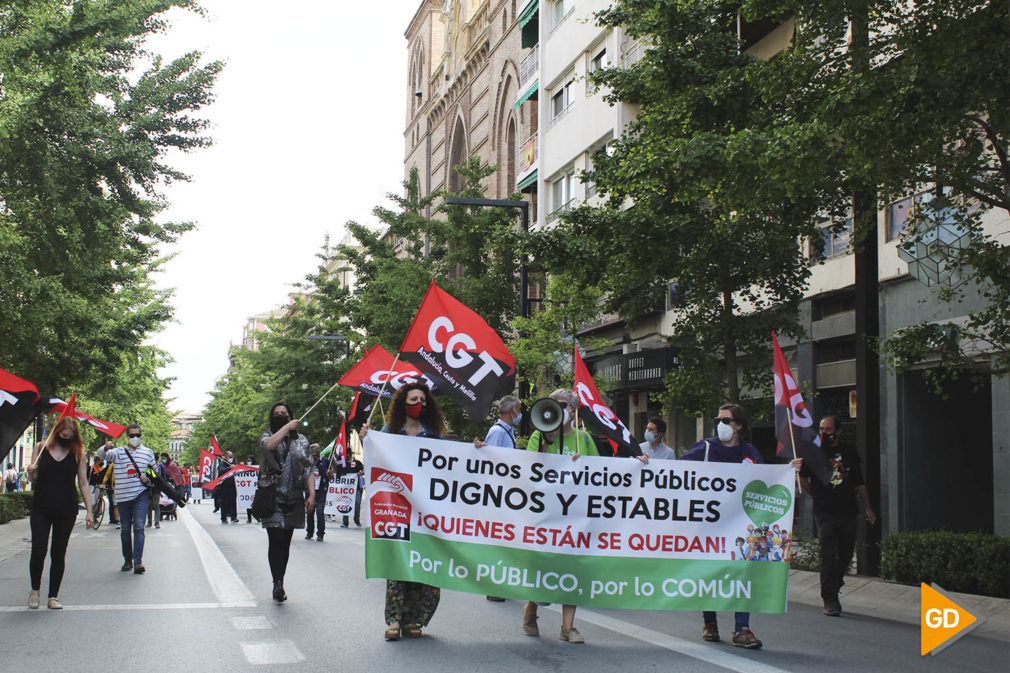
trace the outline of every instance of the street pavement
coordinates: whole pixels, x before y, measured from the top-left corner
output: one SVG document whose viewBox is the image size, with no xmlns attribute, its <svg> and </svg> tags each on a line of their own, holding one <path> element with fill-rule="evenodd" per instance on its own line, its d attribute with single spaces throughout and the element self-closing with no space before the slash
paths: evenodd
<svg viewBox="0 0 1010 673">
<path fill-rule="evenodd" d="M 208 501 L 181 509 L 179 519 L 148 530 L 144 576 L 121 572 L 119 531 L 106 522 L 99 531 L 86 531 L 81 517 L 70 542 L 61 598 L 66 607 L 60 612 L 45 609 L 48 563 L 43 578 L 43 608 L 27 609 L 29 534 L 27 519 L 0 525 L 0 653 L 5 671 L 164 671 L 197 670 L 224 673 L 243 671 L 442 671 L 479 672 L 659 670 L 776 673 L 780 671 L 1006 671 L 1010 656 L 1010 601 L 972 597 L 968 608 L 987 612 L 984 626 L 935 656 L 919 656 L 918 589 L 860 578 L 848 578 L 841 619 L 822 616 L 814 573 L 792 572 L 789 611 L 784 615 L 752 615 L 752 628 L 766 645 L 761 651 L 746 651 L 728 645 L 733 615 L 720 614 L 723 643 L 702 643 L 700 615 L 694 613 L 579 609 L 575 621 L 587 642 L 576 646 L 558 640 L 560 606 L 541 608 L 541 638 L 529 638 L 520 631 L 521 602 L 494 603 L 474 595 L 443 591 L 438 611 L 421 639 L 387 643 L 382 639 L 384 581 L 364 579 L 364 529 L 329 523 L 324 542 L 308 541 L 296 530 L 285 583 L 290 600 L 280 605 L 271 600 L 266 536 L 258 524 L 221 524 Z"/>
</svg>

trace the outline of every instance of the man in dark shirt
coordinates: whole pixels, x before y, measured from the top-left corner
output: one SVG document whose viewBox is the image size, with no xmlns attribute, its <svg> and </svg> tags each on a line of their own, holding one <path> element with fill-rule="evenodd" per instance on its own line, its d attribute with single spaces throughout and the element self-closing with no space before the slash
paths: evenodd
<svg viewBox="0 0 1010 673">
<path fill-rule="evenodd" d="M 801 472 L 801 484 L 805 492 L 810 493 L 813 499 L 813 513 L 817 525 L 821 558 L 820 583 L 824 615 L 839 617 L 841 610 L 838 593 L 851 560 L 855 545 L 859 507 L 856 497 L 857 492 L 862 500 L 867 521 L 872 525 L 876 522 L 876 515 L 872 509 L 860 466 L 860 458 L 855 449 L 839 442 L 841 434 L 836 417 L 827 415 L 820 422 L 821 443 L 831 468 L 830 483 L 823 484 L 804 466 Z"/>
</svg>

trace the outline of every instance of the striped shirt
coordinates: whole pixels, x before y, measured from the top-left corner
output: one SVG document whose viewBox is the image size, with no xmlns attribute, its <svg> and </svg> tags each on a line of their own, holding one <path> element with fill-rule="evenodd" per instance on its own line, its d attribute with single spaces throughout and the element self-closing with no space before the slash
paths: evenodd
<svg viewBox="0 0 1010 673">
<path fill-rule="evenodd" d="M 126 451 L 126 447 L 118 447 L 103 453 L 104 457 L 100 455 L 105 461 L 113 463 L 115 478 L 115 499 L 117 504 L 134 500 L 145 490 L 146 486 L 140 481 L 135 468 Z M 153 451 L 147 447 L 142 445 L 136 449 L 130 449 L 134 461 L 141 470 L 156 466 L 157 462 Z M 98 453 L 102 453 L 101 449 Z"/>
</svg>

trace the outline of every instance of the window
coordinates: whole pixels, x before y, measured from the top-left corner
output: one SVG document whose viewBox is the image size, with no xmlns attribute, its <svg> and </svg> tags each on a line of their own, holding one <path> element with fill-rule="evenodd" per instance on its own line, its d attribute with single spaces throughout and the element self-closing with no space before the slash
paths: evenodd
<svg viewBox="0 0 1010 673">
<path fill-rule="evenodd" d="M 562 22 L 566 15 L 566 4 L 572 4 L 572 0 L 551 0 L 551 28 L 552 30 L 558 26 Z"/>
<path fill-rule="evenodd" d="M 550 212 L 549 219 L 555 219 L 561 212 L 569 207 L 573 198 L 574 177 L 574 173 L 573 172 L 563 173 L 554 181 L 550 185 Z"/>
<path fill-rule="evenodd" d="M 823 259 L 828 260 L 835 259 L 851 253 L 850 248 L 853 230 L 853 222 L 851 216 L 843 221 L 841 229 L 836 231 L 833 225 L 837 225 L 837 221 L 830 221 L 824 224 L 822 231 L 823 240 L 824 244 L 823 249 Z"/>
<path fill-rule="evenodd" d="M 566 84 L 558 89 L 551 97 L 550 110 L 550 125 L 552 125 L 561 119 L 574 102 L 572 92 L 574 79 L 569 79 Z"/>
<path fill-rule="evenodd" d="M 887 241 L 899 239 L 909 225 L 909 221 L 921 207 L 932 202 L 936 198 L 935 191 L 930 190 L 918 193 L 890 204 L 887 209 Z M 953 189 L 949 187 L 944 187 L 944 194 L 949 194 Z"/>
<path fill-rule="evenodd" d="M 591 59 L 589 69 L 591 73 L 606 67 L 609 63 L 607 56 L 607 49 L 604 47 Z"/>
</svg>

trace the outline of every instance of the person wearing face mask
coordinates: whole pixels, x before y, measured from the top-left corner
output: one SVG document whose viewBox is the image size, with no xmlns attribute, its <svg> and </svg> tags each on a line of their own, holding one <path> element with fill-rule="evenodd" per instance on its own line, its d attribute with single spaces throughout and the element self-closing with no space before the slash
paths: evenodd
<svg viewBox="0 0 1010 673">
<path fill-rule="evenodd" d="M 520 424 L 522 417 L 521 403 L 517 397 L 509 395 L 502 398 L 499 402 L 499 417 L 489 430 L 484 441 L 486 445 L 517 449 L 515 430 Z"/>
<path fill-rule="evenodd" d="M 146 569 L 142 562 L 145 542 L 144 523 L 149 507 L 149 479 L 144 473 L 149 468 L 155 468 L 157 464 L 154 452 L 142 444 L 142 431 L 140 425 L 134 424 L 127 427 L 127 446 L 107 450 L 103 446 L 95 455 L 113 466 L 115 482 L 115 497 L 121 524 L 121 541 L 124 560 L 121 571 L 133 570 L 135 574 L 144 574 Z"/>
<path fill-rule="evenodd" d="M 426 584 L 396 580 L 387 580 L 384 615 L 387 627 L 383 637 L 388 641 L 397 641 L 403 636 L 409 638 L 420 637 L 436 611 L 440 598 L 440 589 Z M 404 385 L 395 392 L 387 412 L 386 423 L 380 431 L 418 437 L 443 438 L 445 427 L 443 415 L 433 395 L 423 383 L 413 382 Z M 366 422 L 359 433 L 362 439 L 368 434 L 369 428 Z"/>
<path fill-rule="evenodd" d="M 676 454 L 673 449 L 664 443 L 664 439 L 667 426 L 664 420 L 658 416 L 649 417 L 644 435 L 645 442 L 641 443 L 639 447 L 643 456 L 647 456 L 650 459 L 656 459 L 673 460 L 677 458 Z"/>
<path fill-rule="evenodd" d="M 220 508 L 221 523 L 226 524 L 230 521 L 238 524 L 237 509 L 237 489 L 234 474 L 220 481 L 215 489 L 215 493 L 218 497 L 217 501 Z M 220 478 L 235 466 L 235 462 L 233 452 L 227 450 L 217 464 L 216 477 Z"/>
<path fill-rule="evenodd" d="M 268 560 L 273 581 L 273 599 L 280 603 L 288 599 L 283 585 L 294 530 L 304 528 L 306 514 L 314 511 L 316 495 L 313 473 L 314 464 L 306 437 L 298 433 L 299 422 L 288 403 L 278 402 L 271 407 L 269 414 L 269 428 L 260 434 L 259 476 L 259 488 L 275 487 L 276 499 L 273 513 L 261 518 L 261 524 L 268 534 Z"/>
<path fill-rule="evenodd" d="M 764 463 L 758 449 L 744 439 L 749 436 L 749 425 L 746 413 L 739 404 L 726 404 L 721 407 L 717 416 L 714 420 L 717 436 L 701 440 L 691 447 L 680 460 L 731 463 Z M 749 628 L 749 612 L 735 612 L 735 628 L 732 638 L 732 645 L 748 649 L 758 649 L 762 647 L 762 643 Z M 707 611 L 702 613 L 704 625 L 701 639 L 710 642 L 718 642 L 720 638 L 718 630 L 716 613 Z M 801 469 L 802 459 L 798 459 L 791 462 L 797 472 Z"/>
<path fill-rule="evenodd" d="M 563 420 L 559 430 L 547 433 L 536 430 L 531 434 L 527 447 L 528 451 L 560 454 L 572 456 L 573 461 L 583 455 L 592 456 L 600 456 L 595 443 L 589 433 L 582 429 L 576 429 L 575 424 L 579 401 L 572 389 L 558 389 L 551 393 L 550 398 L 558 402 L 563 408 Z M 584 643 L 584 638 L 574 626 L 575 605 L 563 605 L 560 639 L 573 644 Z M 522 628 L 526 636 L 539 637 L 537 603 L 530 601 L 523 607 Z"/>
<path fill-rule="evenodd" d="M 819 427 L 821 444 L 831 468 L 830 484 L 822 484 L 807 467 L 800 471 L 800 480 L 803 490 L 813 497 L 813 513 L 817 526 L 821 562 L 820 569 L 820 584 L 824 615 L 839 617 L 842 611 L 838 595 L 854 551 L 857 532 L 857 519 L 860 512 L 856 495 L 861 496 L 866 519 L 870 525 L 876 524 L 876 516 L 871 506 L 869 495 L 861 470 L 861 461 L 855 449 L 840 442 L 842 433 L 836 417 L 828 415 L 821 419 Z"/>
<path fill-rule="evenodd" d="M 41 580 L 47 548 L 52 533 L 48 605 L 50 609 L 62 609 L 58 595 L 65 569 L 65 554 L 78 511 L 76 478 L 85 506 L 87 529 L 93 525 L 91 493 L 88 487 L 87 464 L 77 421 L 69 416 L 59 420 L 46 442 L 37 444 L 27 471 L 33 485 L 33 503 L 30 518 L 32 541 L 29 567 L 31 588 L 27 607 L 34 609 L 39 608 Z"/>
</svg>

